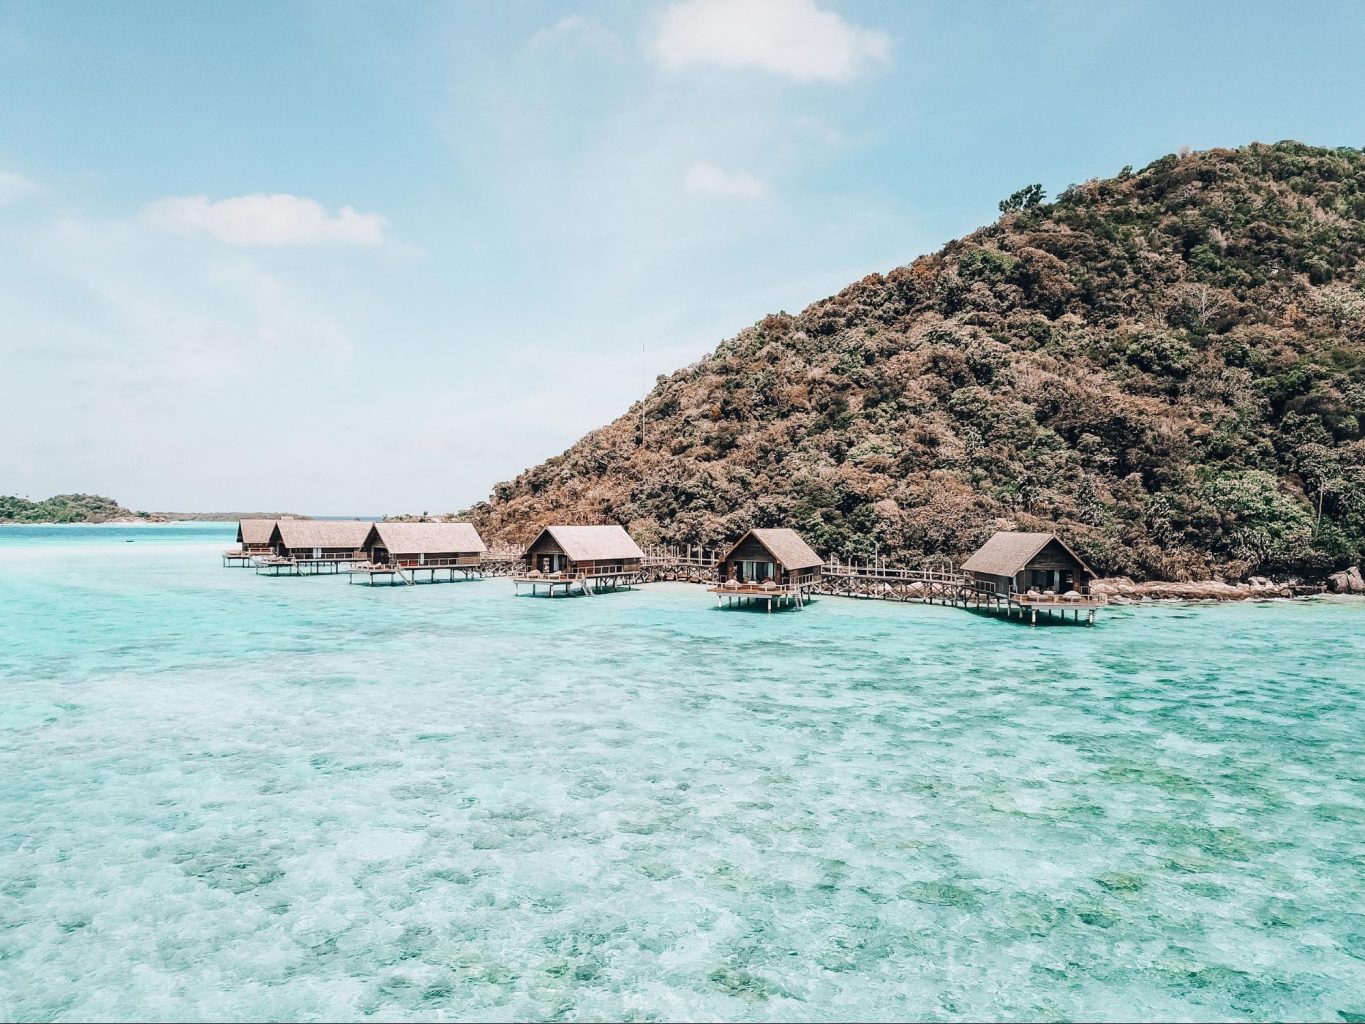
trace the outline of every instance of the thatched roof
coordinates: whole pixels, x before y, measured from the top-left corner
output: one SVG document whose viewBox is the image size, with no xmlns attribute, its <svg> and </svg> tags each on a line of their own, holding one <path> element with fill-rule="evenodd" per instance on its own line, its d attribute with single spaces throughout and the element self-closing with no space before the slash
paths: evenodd
<svg viewBox="0 0 1365 1024">
<path fill-rule="evenodd" d="M 240 521 L 237 536 L 237 542 L 241 544 L 252 544 L 263 545 L 269 543 L 272 532 L 277 522 L 273 519 L 245 519 Z"/>
<path fill-rule="evenodd" d="M 1000 531 L 995 534 L 963 564 L 963 571 L 1011 577 L 1019 572 L 1051 542 L 1055 541 L 1080 564 L 1087 573 L 1094 575 L 1087 564 L 1055 534 L 1043 533 Z"/>
<path fill-rule="evenodd" d="M 362 547 L 373 524 L 368 521 L 282 520 L 276 524 L 272 539 L 277 539 L 283 547 L 293 549 L 329 548 L 358 550 Z"/>
<path fill-rule="evenodd" d="M 547 526 L 536 539 L 537 544 L 544 535 L 548 534 L 572 561 L 634 560 L 643 559 L 644 553 L 620 525 L 590 525 L 586 526 Z M 527 550 L 526 555 L 536 546 L 534 542 Z"/>
<path fill-rule="evenodd" d="M 366 547 L 376 542 L 392 554 L 483 553 L 487 547 L 472 524 L 449 522 L 384 522 L 374 524 L 365 542 Z"/>
<path fill-rule="evenodd" d="M 734 553 L 750 536 L 764 547 L 785 570 L 792 571 L 823 566 L 823 560 L 800 536 L 796 531 L 789 528 L 756 528 L 748 531 L 726 554 L 725 560 L 729 560 Z"/>
</svg>

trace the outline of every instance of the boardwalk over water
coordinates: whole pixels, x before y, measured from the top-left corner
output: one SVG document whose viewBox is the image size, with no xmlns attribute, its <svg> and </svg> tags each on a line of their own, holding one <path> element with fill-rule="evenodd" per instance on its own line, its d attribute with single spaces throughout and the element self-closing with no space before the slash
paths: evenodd
<svg viewBox="0 0 1365 1024">
<path fill-rule="evenodd" d="M 836 559 L 824 562 L 819 579 L 804 589 L 813 594 L 871 600 L 939 604 L 999 613 L 1037 623 L 1040 611 L 1048 620 L 1070 618 L 1079 623 L 1084 612 L 1087 623 L 1093 625 L 1095 610 L 1105 605 L 1104 600 L 1086 597 L 1069 600 L 1063 596 L 1019 594 L 1001 595 L 982 587 L 958 569 L 946 564 L 915 568 L 892 566 L 877 562 L 868 563 L 842 562 Z M 736 595 L 741 591 L 723 591 L 715 572 L 720 556 L 719 549 L 692 547 L 663 547 L 648 549 L 640 583 L 661 580 L 680 580 L 710 585 L 712 593 Z M 743 595 L 763 596 L 762 588 L 744 588 Z"/>
<path fill-rule="evenodd" d="M 223 552 L 224 564 L 255 568 L 258 574 L 291 576 L 347 574 L 352 582 L 400 585 L 502 576 L 567 596 L 575 591 L 587 595 L 654 582 L 685 582 L 704 585 L 720 599 L 741 597 L 770 602 L 779 597 L 797 608 L 806 603 L 783 588 L 780 593 L 754 586 L 725 588 L 716 571 L 725 549 L 691 545 L 647 547 L 639 569 L 622 573 L 568 574 L 530 579 L 525 576 L 528 568 L 518 549 L 491 550 L 479 563 L 447 567 L 423 565 L 377 566 L 362 563 L 361 557 L 301 560 Z M 1037 624 L 1040 612 L 1046 621 L 1060 619 L 1093 624 L 1095 611 L 1106 604 L 1104 599 L 1016 593 L 1003 596 L 982 587 L 962 572 L 944 563 L 914 569 L 876 562 L 862 563 L 831 560 L 824 563 L 818 578 L 800 589 L 806 594 L 898 602 L 939 604 L 1001 614 Z"/>
</svg>

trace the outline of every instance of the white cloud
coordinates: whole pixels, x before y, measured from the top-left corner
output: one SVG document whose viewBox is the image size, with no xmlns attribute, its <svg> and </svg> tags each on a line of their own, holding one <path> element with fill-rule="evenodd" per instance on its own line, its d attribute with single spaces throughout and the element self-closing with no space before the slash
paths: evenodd
<svg viewBox="0 0 1365 1024">
<path fill-rule="evenodd" d="M 31 180 L 18 173 L 0 170 L 0 206 L 38 191 L 38 186 Z"/>
<path fill-rule="evenodd" d="M 347 205 L 332 216 L 318 201 L 289 194 L 255 194 L 211 202 L 206 196 L 165 197 L 150 204 L 143 211 L 144 221 L 161 230 L 183 234 L 206 234 L 222 242 L 242 246 L 308 246 L 332 244 L 378 246 L 384 242 L 387 220 L 380 214 L 358 212 Z"/>
<path fill-rule="evenodd" d="M 709 162 L 699 161 L 690 167 L 685 177 L 684 186 L 689 193 L 734 198 L 759 198 L 767 194 L 767 185 L 763 180 L 743 172 L 729 172 Z"/>
<path fill-rule="evenodd" d="M 530 40 L 529 47 L 532 51 L 570 49 L 607 57 L 616 58 L 621 57 L 621 44 L 617 36 L 595 20 L 581 15 L 566 15 L 550 27 L 536 33 Z"/>
<path fill-rule="evenodd" d="M 710 66 L 731 69 L 755 68 L 802 81 L 848 81 L 874 64 L 888 61 L 892 42 L 885 32 L 854 26 L 832 11 L 821 10 L 814 0 L 683 0 L 667 8 L 654 44 L 654 53 L 666 69 L 673 70 Z"/>
<path fill-rule="evenodd" d="M 357 342 L 372 321 L 374 268 L 368 259 L 362 270 L 326 254 L 297 255 L 211 244 L 188 247 L 138 219 L 107 221 L 68 215 L 54 222 L 0 234 L 0 366 L 13 382 L 0 411 L 0 475 L 35 494 L 68 490 L 67 484 L 121 496 L 142 507 L 226 502 L 267 480 L 290 480 L 290 461 L 269 455 L 245 473 L 232 450 L 266 453 L 270 436 L 293 438 L 307 449 L 318 436 L 349 437 L 355 428 L 331 403 L 311 401 L 308 394 L 356 395 L 361 366 Z M 289 402 L 259 386 L 263 375 L 279 380 L 308 382 Z M 58 388 L 63 395 L 63 422 L 43 427 L 42 404 Z M 294 479 L 310 487 L 306 466 Z"/>
</svg>

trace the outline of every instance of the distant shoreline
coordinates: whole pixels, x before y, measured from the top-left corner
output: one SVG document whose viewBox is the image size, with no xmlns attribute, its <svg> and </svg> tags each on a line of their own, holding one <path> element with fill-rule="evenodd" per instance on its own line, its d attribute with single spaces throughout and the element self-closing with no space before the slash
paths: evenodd
<svg viewBox="0 0 1365 1024">
<path fill-rule="evenodd" d="M 1277 580 L 1255 575 L 1245 582 L 1229 583 L 1219 579 L 1183 581 L 1146 580 L 1138 582 L 1126 577 L 1098 578 L 1092 585 L 1092 591 L 1107 598 L 1110 607 L 1183 604 L 1204 605 L 1223 603 L 1258 602 L 1365 596 L 1354 579 L 1333 580 L 1329 577 L 1309 582 L 1300 579 Z M 349 521 L 383 521 L 381 516 L 307 516 L 291 513 L 149 513 L 145 515 L 73 522 L 0 522 L 0 526 L 33 527 L 71 526 L 127 527 L 131 526 L 150 527 L 199 522 L 235 523 L 243 519 L 283 519 Z M 1331 574 L 1346 577 L 1347 573 Z"/>
<path fill-rule="evenodd" d="M 184 513 L 166 512 L 108 518 L 95 518 L 80 520 L 0 520 L 0 527 L 17 526 L 104 526 L 163 525 L 192 522 L 213 522 L 236 523 L 246 519 L 345 521 L 363 521 L 372 522 L 383 521 L 386 517 L 377 515 L 306 515 L 294 513 Z"/>
<path fill-rule="evenodd" d="M 163 525 L 181 522 L 238 522 L 243 519 L 279 519 L 306 520 L 331 517 L 317 517 L 288 513 L 151 513 L 144 515 L 76 520 L 0 520 L 0 526 L 50 526 Z"/>
<path fill-rule="evenodd" d="M 294 513 L 252 512 L 247 513 L 229 512 L 211 512 L 203 513 L 181 512 L 155 512 L 146 514 L 146 519 L 140 521 L 161 522 L 191 522 L 195 521 L 236 522 L 245 519 L 281 519 L 304 520 L 320 518 Z"/>
</svg>

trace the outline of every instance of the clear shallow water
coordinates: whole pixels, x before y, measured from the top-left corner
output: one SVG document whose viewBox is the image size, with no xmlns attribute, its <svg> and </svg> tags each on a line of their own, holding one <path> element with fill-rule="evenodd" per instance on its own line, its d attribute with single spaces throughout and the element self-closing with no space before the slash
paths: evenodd
<svg viewBox="0 0 1365 1024">
<path fill-rule="evenodd" d="M 957 610 L 826 599 L 791 614 L 717 612 L 700 589 L 675 584 L 597 598 L 514 600 L 508 581 L 371 590 L 333 578 L 269 580 L 218 565 L 232 526 L 0 528 L 0 1018 L 530 1018 L 1280 1018 L 1347 1019 L 1365 1013 L 1365 796 L 1360 738 L 1365 721 L 1365 604 L 1341 602 L 1106 610 L 1095 628 L 1027 628 Z"/>
</svg>

